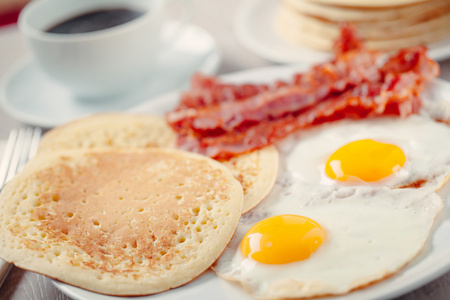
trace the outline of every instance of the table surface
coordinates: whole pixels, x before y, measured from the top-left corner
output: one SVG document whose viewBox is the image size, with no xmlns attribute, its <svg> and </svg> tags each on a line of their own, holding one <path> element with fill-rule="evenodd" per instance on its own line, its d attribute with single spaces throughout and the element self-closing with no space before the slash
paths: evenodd
<svg viewBox="0 0 450 300">
<path fill-rule="evenodd" d="M 192 23 L 204 28 L 214 36 L 223 57 L 222 65 L 219 70 L 219 74 L 223 74 L 258 67 L 270 66 L 275 64 L 260 58 L 239 44 L 233 32 L 232 25 L 234 12 L 239 1 L 235 0 L 222 1 L 218 0 L 194 0 L 196 12 Z M 55 288 L 47 277 L 19 269 L 14 267 L 0 290 L 0 300 L 15 300 L 34 299 L 39 300 L 56 299 L 67 300 L 71 299 Z M 0 28 L 0 81 L 10 67 L 28 53 L 26 46 L 18 32 L 17 27 L 13 25 Z M 401 300 L 421 300 L 430 299 L 434 300 L 449 299 L 450 291 L 450 272 L 438 279 L 416 290 L 396 299 Z M 19 121 L 15 120 L 0 109 L 0 140 L 7 138 L 11 129 L 24 127 Z M 450 81 L 450 59 L 440 63 L 441 69 L 441 78 Z"/>
</svg>

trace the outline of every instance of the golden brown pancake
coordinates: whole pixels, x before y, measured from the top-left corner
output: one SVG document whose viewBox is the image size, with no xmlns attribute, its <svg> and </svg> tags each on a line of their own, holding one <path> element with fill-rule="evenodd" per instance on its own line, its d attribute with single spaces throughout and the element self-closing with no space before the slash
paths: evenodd
<svg viewBox="0 0 450 300">
<path fill-rule="evenodd" d="M 103 150 L 90 151 L 76 150 L 41 154 L 30 162 L 21 173 L 8 183 L 0 194 L 0 257 L 18 267 L 40 273 L 67 283 L 100 293 L 115 295 L 140 295 L 156 293 L 179 286 L 192 280 L 209 267 L 219 256 L 231 238 L 239 221 L 243 198 L 242 187 L 227 168 L 218 162 L 203 156 L 176 150 L 153 148 L 151 149 Z"/>
<path fill-rule="evenodd" d="M 365 23 L 363 24 L 355 24 L 358 34 L 365 39 L 367 47 L 371 49 L 390 51 L 413 46 L 427 44 L 438 41 L 450 36 L 450 33 L 445 26 L 450 20 L 450 13 L 446 13 L 421 23 L 400 25 L 403 21 L 410 22 L 407 20 L 394 21 L 376 24 Z M 339 37 L 339 23 L 332 23 L 309 16 L 300 14 L 285 7 L 280 7 L 277 13 L 276 21 L 275 25 L 280 36 L 292 43 L 306 46 L 310 48 L 326 51 L 331 51 L 335 40 Z"/>
<path fill-rule="evenodd" d="M 133 147 L 137 148 L 160 147 L 175 147 L 176 134 L 165 121 L 163 117 L 150 115 L 111 113 L 94 115 L 76 120 L 48 131 L 43 137 L 38 149 L 38 153 L 66 149 L 79 149 L 110 148 L 129 148 Z"/>
<path fill-rule="evenodd" d="M 447 0 L 439 0 L 420 3 L 413 5 L 408 5 L 393 7 L 367 7 L 361 6 L 362 1 L 356 7 L 330 5 L 322 3 L 318 3 L 302 0 L 282 0 L 284 6 L 289 6 L 294 10 L 305 15 L 313 16 L 327 20 L 338 22 L 383 22 L 391 20 L 396 20 L 408 18 L 413 18 L 448 7 L 449 4 Z"/>
<path fill-rule="evenodd" d="M 392 7 L 369 7 L 365 1 L 353 6 L 341 6 L 330 3 L 312 2 L 305 0 L 282 0 L 278 8 L 274 25 L 280 37 L 290 43 L 304 46 L 324 51 L 331 51 L 335 40 L 339 37 L 341 23 L 351 23 L 355 28 L 359 36 L 364 39 L 368 49 L 391 51 L 419 45 L 425 45 L 442 40 L 450 36 L 448 25 L 450 21 L 450 1 L 437 0 Z"/>
<path fill-rule="evenodd" d="M 370 0 L 372 1 L 364 0 L 308 0 L 303 0 L 308 2 L 326 4 L 340 6 L 353 6 L 360 7 L 358 6 L 367 7 L 394 7 L 399 6 L 416 4 L 423 3 L 430 3 L 436 0 Z"/>
<path fill-rule="evenodd" d="M 38 149 L 38 153 L 42 153 L 64 149 L 82 149 L 111 148 L 118 149 L 132 147 L 136 148 L 163 147 L 175 148 L 176 134 L 165 121 L 163 117 L 151 115 L 127 114 L 101 114 L 83 118 L 54 129 L 45 134 Z M 228 161 L 222 161 L 243 185 L 244 189 L 244 204 L 243 213 L 247 212 L 262 201 L 273 187 L 278 171 L 278 152 L 274 146 L 270 146 L 248 154 L 238 156 Z"/>
</svg>

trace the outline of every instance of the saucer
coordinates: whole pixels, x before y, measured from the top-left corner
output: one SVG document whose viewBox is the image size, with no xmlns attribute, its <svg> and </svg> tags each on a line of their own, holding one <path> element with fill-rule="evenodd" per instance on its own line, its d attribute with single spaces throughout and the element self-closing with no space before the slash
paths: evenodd
<svg viewBox="0 0 450 300">
<path fill-rule="evenodd" d="M 282 63 L 300 63 L 317 64 L 331 59 L 333 54 L 288 43 L 278 36 L 274 27 L 274 18 L 280 2 L 279 0 L 245 0 L 240 2 L 237 8 L 234 23 L 234 30 L 238 40 L 245 47 L 259 56 L 273 62 Z M 428 54 L 432 59 L 439 61 L 450 57 L 450 37 L 442 41 L 427 45 L 429 49 Z"/>
<path fill-rule="evenodd" d="M 145 83 L 131 92 L 104 99 L 98 99 L 89 101 L 76 98 L 69 90 L 54 82 L 41 72 L 36 63 L 30 58 L 24 59 L 9 72 L 5 77 L 1 87 L 0 107 L 7 113 L 21 122 L 32 125 L 50 128 L 89 114 L 110 111 L 121 111 L 126 110 L 158 95 L 179 88 L 188 82 L 193 72 L 198 71 L 207 74 L 215 74 L 219 66 L 221 58 L 214 40 L 211 35 L 201 28 L 193 25 L 187 25 L 176 41 L 163 56 Z M 174 29 L 175 23 L 169 23 L 164 28 L 164 32 Z"/>
</svg>

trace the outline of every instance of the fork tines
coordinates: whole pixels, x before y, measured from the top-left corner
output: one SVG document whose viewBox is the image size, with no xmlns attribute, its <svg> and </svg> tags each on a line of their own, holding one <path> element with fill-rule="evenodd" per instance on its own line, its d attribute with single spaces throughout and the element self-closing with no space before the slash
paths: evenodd
<svg viewBox="0 0 450 300">
<path fill-rule="evenodd" d="M 27 128 L 22 128 L 18 130 L 14 129 L 11 131 L 3 156 L 0 166 L 0 188 L 24 167 L 25 163 L 35 154 L 39 143 L 42 132 L 41 128 L 33 128 L 29 127 Z"/>
</svg>

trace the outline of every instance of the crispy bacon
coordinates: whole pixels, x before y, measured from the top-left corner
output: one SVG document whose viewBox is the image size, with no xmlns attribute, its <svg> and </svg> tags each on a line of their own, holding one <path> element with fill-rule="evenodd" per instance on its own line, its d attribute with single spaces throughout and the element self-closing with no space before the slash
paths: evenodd
<svg viewBox="0 0 450 300">
<path fill-rule="evenodd" d="M 194 108 L 197 109 L 203 107 L 207 107 L 221 103 L 237 101 L 248 98 L 269 90 L 278 88 L 287 85 L 287 83 L 280 81 L 276 83 L 273 87 L 265 84 L 257 85 L 247 84 L 239 85 L 225 84 L 220 82 L 214 77 L 209 77 L 196 72 L 191 79 L 191 90 L 186 92 L 182 93 L 180 102 L 175 111 L 179 111 L 190 108 Z"/>
<path fill-rule="evenodd" d="M 337 57 L 343 53 L 346 53 L 352 51 L 357 51 L 361 49 L 365 48 L 363 40 L 358 36 L 357 37 L 356 32 L 352 26 L 348 24 L 343 24 L 341 28 L 340 37 L 336 41 L 334 45 L 334 51 Z"/>
<path fill-rule="evenodd" d="M 368 51 L 350 27 L 343 27 L 341 38 L 335 45 L 336 59 L 314 67 L 302 74 L 296 74 L 289 83 L 284 82 L 273 85 L 235 85 L 222 83 L 214 78 L 195 75 L 193 79 L 193 89 L 182 96 L 182 100 L 176 111 L 166 114 L 167 121 L 178 134 L 178 144 L 180 148 L 197 152 L 220 159 L 261 148 L 277 141 L 297 130 L 315 125 L 346 118 L 357 119 L 386 115 L 393 115 L 403 117 L 418 112 L 421 106 L 420 94 L 424 87 L 424 83 L 439 75 L 439 66 L 427 57 L 425 47 L 416 47 L 402 50 L 396 55 L 388 59 L 382 66 L 378 68 L 379 53 Z"/>
<path fill-rule="evenodd" d="M 204 107 L 211 107 L 223 103 L 244 100 L 262 93 L 269 91 L 276 91 L 281 88 L 288 87 L 293 85 L 300 86 L 305 89 L 312 89 L 329 84 L 334 82 L 337 85 L 346 85 L 345 79 L 350 83 L 356 84 L 363 81 L 367 76 L 369 80 L 378 75 L 377 68 L 375 68 L 375 61 L 378 53 L 369 51 L 364 46 L 362 40 L 357 37 L 353 29 L 345 24 L 342 30 L 342 37 L 337 42 L 335 46 L 337 59 L 328 63 L 313 67 L 311 71 L 304 74 L 295 74 L 291 82 L 279 80 L 272 85 L 264 84 L 246 84 L 238 85 L 222 83 L 216 78 L 203 75 L 199 73 L 194 74 L 191 80 L 191 90 L 183 92 L 178 107 L 174 110 L 179 111 L 191 108 L 198 109 Z M 352 52 L 349 50 L 356 50 Z"/>
<path fill-rule="evenodd" d="M 404 49 L 400 50 L 396 55 L 391 57 L 380 69 L 381 74 L 385 77 L 388 73 L 400 74 L 408 72 L 412 72 L 421 76 L 421 81 L 430 81 L 438 76 L 440 72 L 439 65 L 434 61 L 429 58 L 426 53 L 428 49 L 424 46 L 417 46 L 412 48 Z"/>
<path fill-rule="evenodd" d="M 365 83 L 341 95 L 335 96 L 299 114 L 292 114 L 270 122 L 261 122 L 245 131 L 236 132 L 215 137 L 200 137 L 189 134 L 180 134 L 178 142 L 181 149 L 197 152 L 218 159 L 225 159 L 237 154 L 264 147 L 277 141 L 298 130 L 325 123 L 343 119 L 360 119 L 383 115 L 395 115 L 406 116 L 412 113 L 417 113 L 420 107 L 419 97 L 409 97 L 409 93 L 399 94 L 398 90 L 408 89 L 412 95 L 417 92 L 417 83 L 409 74 L 396 78 L 391 78 L 384 84 L 370 85 Z"/>
<path fill-rule="evenodd" d="M 199 97 L 197 101 L 202 103 L 193 109 L 180 109 L 167 115 L 167 121 L 176 131 L 181 132 L 185 129 L 189 129 L 202 136 L 218 135 L 238 129 L 242 129 L 262 121 L 276 119 L 289 113 L 301 111 L 322 101 L 333 95 L 342 93 L 366 81 L 377 83 L 380 79 L 380 74 L 376 64 L 377 54 L 366 50 L 355 52 L 350 52 L 342 54 L 339 59 L 313 68 L 300 76 L 296 76 L 291 85 L 272 90 L 267 87 L 264 92 L 256 91 L 260 86 L 255 87 L 255 95 L 235 101 L 231 100 L 235 94 L 231 93 L 224 95 L 229 100 L 224 100 L 218 97 L 214 99 L 208 98 L 209 105 L 203 105 L 206 101 L 205 95 L 212 96 L 217 90 L 213 89 Z M 236 91 L 243 86 L 235 86 Z M 192 97 L 195 92 L 189 93 Z"/>
</svg>

